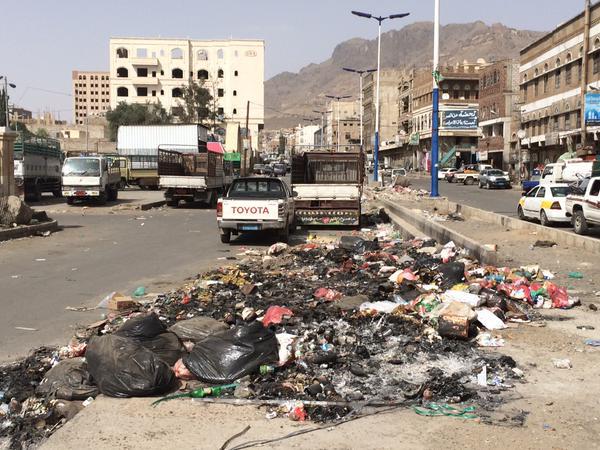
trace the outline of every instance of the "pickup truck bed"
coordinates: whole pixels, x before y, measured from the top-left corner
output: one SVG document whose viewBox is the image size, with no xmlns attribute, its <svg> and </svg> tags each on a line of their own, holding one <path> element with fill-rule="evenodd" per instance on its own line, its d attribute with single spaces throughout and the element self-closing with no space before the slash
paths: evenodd
<svg viewBox="0 0 600 450">
<path fill-rule="evenodd" d="M 571 217 L 574 230 L 577 234 L 586 234 L 590 226 L 600 226 L 600 177 L 596 177 L 590 179 L 586 189 L 584 195 L 571 195 L 567 196 L 565 204 L 566 212 L 567 217 Z"/>
</svg>

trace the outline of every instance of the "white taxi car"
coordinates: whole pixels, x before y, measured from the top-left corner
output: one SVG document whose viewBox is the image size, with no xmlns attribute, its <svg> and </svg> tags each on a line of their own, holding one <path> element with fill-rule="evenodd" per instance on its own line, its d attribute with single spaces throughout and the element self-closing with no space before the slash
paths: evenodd
<svg viewBox="0 0 600 450">
<path fill-rule="evenodd" d="M 554 183 L 540 185 L 533 188 L 520 199 L 517 210 L 518 216 L 521 220 L 534 219 L 538 219 L 542 225 L 548 226 L 555 222 L 569 222 L 570 218 L 566 216 L 566 208 L 565 206 L 566 198 L 569 193 L 569 185 L 562 183 Z"/>
</svg>

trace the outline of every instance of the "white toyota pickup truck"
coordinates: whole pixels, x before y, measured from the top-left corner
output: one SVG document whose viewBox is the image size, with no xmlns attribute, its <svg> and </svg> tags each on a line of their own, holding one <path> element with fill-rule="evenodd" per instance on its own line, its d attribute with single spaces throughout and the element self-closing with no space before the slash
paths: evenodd
<svg viewBox="0 0 600 450">
<path fill-rule="evenodd" d="M 571 218 L 575 233 L 582 235 L 587 233 L 590 226 L 600 226 L 600 177 L 595 177 L 588 180 L 583 194 L 572 194 L 567 196 L 566 201 L 566 216 Z"/>
<path fill-rule="evenodd" d="M 221 243 L 229 243 L 232 235 L 247 232 L 272 231 L 278 234 L 278 239 L 283 242 L 287 242 L 290 232 L 295 228 L 294 217 L 294 207 L 293 194 L 287 185 L 281 180 L 277 178 L 259 177 L 247 177 L 234 180 L 225 196 L 217 201 L 217 223 L 220 230 Z"/>
</svg>

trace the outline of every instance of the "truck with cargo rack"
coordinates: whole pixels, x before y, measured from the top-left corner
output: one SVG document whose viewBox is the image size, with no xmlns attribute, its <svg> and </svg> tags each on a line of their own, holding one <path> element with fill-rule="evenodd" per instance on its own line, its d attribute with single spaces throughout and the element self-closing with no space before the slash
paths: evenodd
<svg viewBox="0 0 600 450">
<path fill-rule="evenodd" d="M 159 184 L 158 163 L 158 150 L 160 146 L 174 150 L 189 151 L 207 141 L 208 130 L 204 126 L 196 124 L 183 124 L 179 125 L 154 125 L 120 126 L 117 135 L 117 152 L 119 156 L 125 158 L 125 162 L 120 163 L 124 181 L 129 185 L 136 185 L 143 189 L 158 189 Z"/>
<path fill-rule="evenodd" d="M 22 195 L 27 201 L 39 201 L 43 192 L 50 192 L 56 197 L 61 197 L 61 170 L 63 158 L 59 141 L 47 138 L 31 137 L 25 138 L 21 132 L 14 144 L 14 173 L 17 195 Z"/>
<path fill-rule="evenodd" d="M 181 200 L 189 203 L 198 201 L 210 206 L 215 205 L 219 196 L 226 191 L 232 180 L 232 165 L 228 162 L 224 162 L 223 158 L 224 154 L 222 146 L 217 143 L 207 143 L 196 147 L 192 146 L 186 151 L 183 146 L 177 146 L 177 151 L 170 146 L 159 146 L 158 157 L 159 187 L 165 191 L 164 195 L 168 206 L 177 206 Z"/>
<path fill-rule="evenodd" d="M 361 200 L 364 175 L 364 163 L 363 154 L 356 152 L 306 152 L 293 157 L 291 175 L 292 190 L 294 191 L 295 219 L 297 225 L 359 226 L 361 214 Z"/>
</svg>

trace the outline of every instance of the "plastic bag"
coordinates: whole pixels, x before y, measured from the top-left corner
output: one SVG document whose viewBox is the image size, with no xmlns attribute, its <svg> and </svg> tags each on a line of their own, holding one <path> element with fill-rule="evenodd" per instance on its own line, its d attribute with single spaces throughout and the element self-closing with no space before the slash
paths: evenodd
<svg viewBox="0 0 600 450">
<path fill-rule="evenodd" d="M 269 328 L 265 328 L 261 322 L 255 321 L 249 325 L 234 328 L 208 337 L 195 345 L 191 353 L 182 358 L 185 365 L 199 380 L 209 383 L 216 384 L 230 383 L 257 370 L 261 364 L 271 363 L 278 361 L 278 345 L 275 335 Z"/>
<path fill-rule="evenodd" d="M 289 317 L 293 316 L 293 311 L 286 307 L 277 306 L 272 304 L 267 310 L 262 319 L 263 325 L 266 327 L 272 324 L 277 324 L 281 323 L 282 319 L 285 317 Z"/>
<path fill-rule="evenodd" d="M 53 396 L 59 399 L 68 400 L 84 400 L 90 397 L 95 397 L 99 392 L 97 387 L 92 384 L 91 376 L 90 376 L 85 358 L 78 357 L 61 361 L 47 372 L 41 382 L 36 389 L 36 394 L 44 396 Z"/>
<path fill-rule="evenodd" d="M 176 333 L 167 332 L 165 326 L 160 320 L 156 314 L 152 314 L 140 316 L 130 319 L 121 326 L 114 334 L 120 336 L 131 338 L 153 352 L 171 366 L 180 358 L 184 348 Z"/>
<path fill-rule="evenodd" d="M 358 254 L 362 254 L 368 252 L 375 251 L 379 249 L 379 243 L 376 241 L 368 241 L 361 238 L 357 236 L 342 236 L 340 239 L 340 247 L 348 251 L 354 252 Z"/>
<path fill-rule="evenodd" d="M 210 317 L 203 316 L 199 316 L 186 320 L 179 321 L 167 329 L 174 333 L 183 341 L 187 341 L 198 342 L 215 333 L 227 330 L 229 327 L 225 324 Z"/>
<path fill-rule="evenodd" d="M 98 337 L 94 337 L 90 340 L 86 354 L 89 372 L 101 393 L 114 397 L 125 397 L 148 396 L 162 394 L 170 390 L 173 385 L 175 378 L 173 372 L 168 364 L 151 351 L 132 339 L 113 334 Z"/>
<path fill-rule="evenodd" d="M 440 287 L 447 288 L 460 283 L 465 280 L 465 267 L 464 263 L 458 262 L 452 262 L 439 265 L 438 270 L 441 273 L 443 282 Z"/>
</svg>

